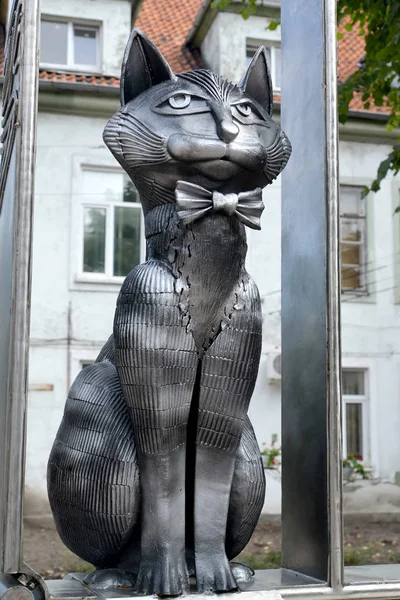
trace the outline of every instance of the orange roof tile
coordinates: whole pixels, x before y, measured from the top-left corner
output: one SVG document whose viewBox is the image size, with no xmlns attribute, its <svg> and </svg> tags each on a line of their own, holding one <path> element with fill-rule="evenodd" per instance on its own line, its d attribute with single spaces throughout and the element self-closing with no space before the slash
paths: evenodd
<svg viewBox="0 0 400 600">
<path fill-rule="evenodd" d="M 338 52 L 338 78 L 340 82 L 344 82 L 358 67 L 358 63 L 365 53 L 365 44 L 364 37 L 358 35 L 358 27 L 354 27 L 352 31 L 346 31 L 344 27 L 344 20 L 339 26 L 338 30 L 344 37 L 339 41 Z M 350 109 L 360 111 L 384 113 L 390 113 L 386 107 L 378 107 L 371 103 L 371 108 L 367 111 L 364 108 L 361 98 L 361 94 L 357 93 L 354 97 L 350 105 Z"/>
<path fill-rule="evenodd" d="M 135 25 L 140 29 L 156 44 L 167 60 L 175 74 L 204 66 L 199 53 L 194 53 L 183 47 L 186 37 L 201 6 L 203 0 L 156 0 L 143 0 Z"/>
<path fill-rule="evenodd" d="M 60 72 L 50 71 L 40 69 L 39 74 L 39 80 L 58 82 L 87 84 L 91 86 L 96 85 L 114 88 L 118 88 L 120 84 L 120 79 L 116 77 L 111 76 L 89 75 L 81 74 L 59 71 Z"/>
</svg>

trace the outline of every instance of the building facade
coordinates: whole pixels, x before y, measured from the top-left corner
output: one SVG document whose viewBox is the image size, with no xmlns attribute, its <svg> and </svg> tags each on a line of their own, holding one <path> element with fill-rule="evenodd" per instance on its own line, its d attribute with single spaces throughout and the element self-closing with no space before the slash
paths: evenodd
<svg viewBox="0 0 400 600">
<path fill-rule="evenodd" d="M 34 230 L 27 467 L 27 515 L 46 513 L 46 462 L 61 419 L 68 390 L 78 371 L 93 361 L 112 331 L 114 307 L 121 282 L 131 267 L 145 259 L 142 213 L 136 191 L 101 140 L 105 122 L 118 108 L 120 63 L 133 21 L 158 45 L 176 73 L 206 65 L 232 81 L 239 81 L 255 49 L 262 43 L 267 46 L 275 94 L 274 114 L 279 120 L 281 47 L 280 28 L 267 29 L 279 14 L 279 3 L 265 1 L 258 14 L 244 21 L 234 5 L 220 13 L 201 0 L 179 1 L 69 0 L 65 3 L 42 0 L 42 18 L 37 161 Z M 393 481 L 400 470 L 400 280 L 400 246 L 398 213 L 400 178 L 386 177 L 379 192 L 362 199 L 362 187 L 370 183 L 381 160 L 389 153 L 394 136 L 386 131 L 384 113 L 376 111 L 362 112 L 356 101 L 350 120 L 340 131 L 340 144 L 344 453 L 360 455 L 374 477 Z M 265 190 L 261 232 L 248 230 L 248 270 L 259 286 L 263 310 L 263 347 L 258 380 L 249 412 L 260 444 L 280 443 L 281 416 L 280 387 L 280 213 L 280 178 Z M 345 38 L 340 49 L 340 71 L 344 77 L 362 56 L 362 48 Z M 279 479 L 273 475 L 266 511 L 279 512 Z M 313 377 L 312 363 L 306 376 Z"/>
</svg>

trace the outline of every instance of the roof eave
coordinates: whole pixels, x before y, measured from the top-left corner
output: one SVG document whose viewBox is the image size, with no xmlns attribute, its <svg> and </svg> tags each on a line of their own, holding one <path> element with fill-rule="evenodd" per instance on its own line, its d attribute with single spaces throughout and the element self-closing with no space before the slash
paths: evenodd
<svg viewBox="0 0 400 600">
<path fill-rule="evenodd" d="M 212 0 L 203 0 L 202 4 L 196 16 L 192 26 L 185 40 L 185 45 L 198 48 L 219 12 L 232 12 L 239 13 L 242 9 L 242 3 L 234 0 L 229 6 L 223 9 L 212 8 L 211 6 Z M 258 16 L 276 16 L 280 11 L 280 2 L 276 0 L 259 0 Z"/>
<path fill-rule="evenodd" d="M 50 89 L 75 92 L 93 93 L 106 94 L 118 97 L 120 90 L 119 86 L 110 86 L 102 84 L 95 84 L 74 82 L 70 82 L 55 80 L 47 80 L 39 79 L 39 89 Z"/>
</svg>

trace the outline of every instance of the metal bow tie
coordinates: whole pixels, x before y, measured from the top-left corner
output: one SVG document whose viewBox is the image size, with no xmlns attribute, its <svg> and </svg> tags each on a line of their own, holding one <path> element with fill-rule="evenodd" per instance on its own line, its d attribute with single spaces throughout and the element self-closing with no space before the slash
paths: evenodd
<svg viewBox="0 0 400 600">
<path fill-rule="evenodd" d="M 258 188 L 248 192 L 223 194 L 216 191 L 212 192 L 200 186 L 183 181 L 178 181 L 176 186 L 175 193 L 178 210 L 178 215 L 181 221 L 185 224 L 190 223 L 204 216 L 211 211 L 218 211 L 230 215 L 234 215 L 245 225 L 253 229 L 261 230 L 260 219 L 264 206 L 262 199 L 262 189 Z"/>
</svg>

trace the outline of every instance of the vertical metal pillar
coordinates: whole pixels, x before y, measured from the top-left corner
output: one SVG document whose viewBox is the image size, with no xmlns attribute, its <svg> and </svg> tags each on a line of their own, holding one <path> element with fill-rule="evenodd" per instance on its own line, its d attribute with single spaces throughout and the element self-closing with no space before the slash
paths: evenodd
<svg viewBox="0 0 400 600">
<path fill-rule="evenodd" d="M 283 64 L 282 85 L 282 124 L 293 145 L 293 153 L 282 177 L 282 442 L 283 449 L 282 494 L 282 546 L 283 566 L 324 581 L 337 590 L 341 588 L 343 577 L 341 478 L 340 321 L 339 259 L 338 248 L 338 145 L 336 51 L 336 0 L 281 0 Z"/>
<path fill-rule="evenodd" d="M 0 573 L 19 573 L 22 569 L 22 512 L 24 481 L 26 404 L 27 400 L 29 328 L 30 320 L 31 249 L 37 104 L 39 7 L 39 0 L 14 0 L 10 12 L 7 34 L 5 76 L 3 91 L 3 111 L 2 158 L 0 172 Z"/>
</svg>

